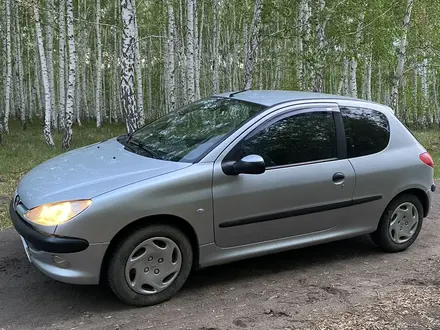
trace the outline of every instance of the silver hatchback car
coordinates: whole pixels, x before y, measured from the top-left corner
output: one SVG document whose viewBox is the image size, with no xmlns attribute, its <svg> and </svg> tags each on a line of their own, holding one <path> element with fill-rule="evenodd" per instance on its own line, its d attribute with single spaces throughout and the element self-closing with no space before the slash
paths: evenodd
<svg viewBox="0 0 440 330">
<path fill-rule="evenodd" d="M 192 269 L 210 266 L 370 233 L 374 242 L 386 252 L 403 251 L 413 244 L 430 209 L 431 196 L 435 189 L 432 158 L 387 106 L 334 95 L 284 91 L 245 91 L 218 95 L 195 102 L 175 112 L 169 113 L 133 133 L 74 150 L 56 157 L 38 166 L 25 175 L 19 184 L 11 202 L 10 215 L 30 261 L 45 274 L 59 281 L 77 284 L 95 284 L 106 282 L 120 299 L 129 304 L 145 306 L 156 304 L 169 299 L 181 289 Z"/>
</svg>

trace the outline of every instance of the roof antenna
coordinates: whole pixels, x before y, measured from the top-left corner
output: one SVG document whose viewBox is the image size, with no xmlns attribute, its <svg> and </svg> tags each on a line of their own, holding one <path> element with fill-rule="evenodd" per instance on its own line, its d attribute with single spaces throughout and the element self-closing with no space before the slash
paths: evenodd
<svg viewBox="0 0 440 330">
<path fill-rule="evenodd" d="M 229 97 L 232 97 L 240 93 L 246 92 L 248 90 L 240 90 L 242 91 L 238 91 L 230 94 Z"/>
</svg>

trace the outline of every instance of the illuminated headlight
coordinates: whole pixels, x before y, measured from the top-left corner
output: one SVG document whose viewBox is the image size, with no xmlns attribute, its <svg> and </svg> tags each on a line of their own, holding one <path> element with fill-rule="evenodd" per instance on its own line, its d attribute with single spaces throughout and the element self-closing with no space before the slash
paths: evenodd
<svg viewBox="0 0 440 330">
<path fill-rule="evenodd" d="M 87 209 L 91 205 L 92 201 L 90 200 L 78 200 L 74 201 L 68 201 L 56 203 L 45 204 L 34 208 L 25 213 L 25 217 L 29 220 L 37 224 L 45 226 L 55 226 L 61 224 L 70 220 L 80 213 Z"/>
</svg>

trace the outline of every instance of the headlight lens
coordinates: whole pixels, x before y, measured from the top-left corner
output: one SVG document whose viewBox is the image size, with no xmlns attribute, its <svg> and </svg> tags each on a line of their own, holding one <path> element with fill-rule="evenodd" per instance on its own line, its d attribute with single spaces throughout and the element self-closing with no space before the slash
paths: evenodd
<svg viewBox="0 0 440 330">
<path fill-rule="evenodd" d="M 74 201 L 69 201 L 56 203 L 46 204 L 36 207 L 28 211 L 25 215 L 26 218 L 35 223 L 45 226 L 54 226 L 68 221 L 86 209 L 91 205 L 92 201 L 90 200 L 78 200 Z"/>
</svg>

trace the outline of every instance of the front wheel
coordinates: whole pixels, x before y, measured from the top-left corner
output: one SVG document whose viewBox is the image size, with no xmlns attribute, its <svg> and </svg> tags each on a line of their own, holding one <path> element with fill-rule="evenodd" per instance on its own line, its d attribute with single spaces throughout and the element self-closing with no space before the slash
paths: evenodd
<svg viewBox="0 0 440 330">
<path fill-rule="evenodd" d="M 160 303 L 169 299 L 179 291 L 185 282 L 191 270 L 193 259 L 193 254 L 190 242 L 180 230 L 168 225 L 151 225 L 137 230 L 117 243 L 109 262 L 108 273 L 108 282 L 111 289 L 121 300 L 130 305 L 149 306 Z"/>
<path fill-rule="evenodd" d="M 371 236 L 374 242 L 382 249 L 387 252 L 398 252 L 406 250 L 410 246 L 412 245 L 418 236 L 422 227 L 423 219 L 423 207 L 420 201 L 416 196 L 409 194 L 405 194 L 395 198 L 387 207 L 380 221 L 378 228 Z"/>
</svg>

